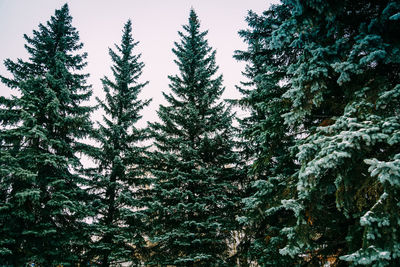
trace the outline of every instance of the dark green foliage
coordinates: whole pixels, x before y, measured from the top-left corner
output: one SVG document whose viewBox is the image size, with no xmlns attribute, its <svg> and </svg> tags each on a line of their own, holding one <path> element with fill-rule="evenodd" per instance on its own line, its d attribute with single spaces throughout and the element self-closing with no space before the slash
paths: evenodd
<svg viewBox="0 0 400 267">
<path fill-rule="evenodd" d="M 177 58 L 176 62 L 180 71 L 180 75 L 169 76 L 172 94 L 163 94 L 170 105 L 160 107 L 158 112 L 161 122 L 151 124 L 152 135 L 155 140 L 155 152 L 151 154 L 152 172 L 154 176 L 153 202 L 149 203 L 148 211 L 151 217 L 151 239 L 154 253 L 151 262 L 163 265 L 194 266 L 207 266 L 224 265 L 228 256 L 228 244 L 231 240 L 232 232 L 235 228 L 235 215 L 237 211 L 237 191 L 239 172 L 236 167 L 237 155 L 234 151 L 232 117 L 230 110 L 219 99 L 224 89 L 222 85 L 222 76 L 215 76 L 218 69 L 215 62 L 215 52 L 209 47 L 205 37 L 208 32 L 200 32 L 200 26 L 197 15 L 191 10 L 188 25 L 183 26 L 185 32 L 179 32 L 182 41 L 175 44 L 173 51 Z"/>
<path fill-rule="evenodd" d="M 398 187 L 395 182 L 398 171 L 396 159 L 400 151 L 395 148 L 398 142 L 399 118 L 398 100 L 393 92 L 398 91 L 399 73 L 399 38 L 393 33 L 399 29 L 399 24 L 390 18 L 398 12 L 400 7 L 395 2 L 385 1 L 340 1 L 333 4 L 316 5 L 306 1 L 293 5 L 297 11 L 293 16 L 298 25 L 296 31 L 302 33 L 293 41 L 302 49 L 302 55 L 292 68 L 292 87 L 285 95 L 292 103 L 292 111 L 285 115 L 286 124 L 301 126 L 292 120 L 304 121 L 305 126 L 309 125 L 306 138 L 299 140 L 299 152 L 297 156 L 302 166 L 299 173 L 297 187 L 299 191 L 297 201 L 300 215 L 297 226 L 293 229 L 296 233 L 284 253 L 308 248 L 312 255 L 325 257 L 347 255 L 340 258 L 354 264 L 373 264 L 377 266 L 394 265 L 399 263 L 398 255 L 399 237 L 397 232 L 399 215 L 399 207 L 396 198 Z M 391 99 L 386 98 L 388 94 L 392 95 Z M 322 117 L 317 121 L 316 116 Z"/>
<path fill-rule="evenodd" d="M 236 51 L 235 58 L 249 62 L 243 75 L 250 80 L 241 84 L 246 88 L 238 88 L 244 97 L 237 103 L 243 108 L 248 110 L 251 115 L 241 120 L 241 134 L 244 140 L 244 153 L 250 166 L 249 175 L 253 181 L 249 184 L 244 200 L 244 214 L 238 219 L 244 227 L 246 236 L 242 243 L 241 257 L 256 261 L 263 266 L 293 266 L 295 262 L 289 257 L 280 255 L 278 250 L 286 244 L 286 235 L 281 232 L 282 228 L 295 223 L 294 214 L 283 207 L 281 200 L 295 195 L 294 180 L 293 176 L 298 168 L 294 163 L 294 157 L 290 150 L 294 143 L 294 135 L 289 133 L 282 115 L 289 111 L 289 103 L 282 96 L 289 87 L 287 80 L 291 78 L 287 71 L 289 65 L 296 58 L 294 49 L 282 48 L 273 48 L 269 45 L 273 40 L 272 32 L 281 25 L 284 20 L 290 17 L 290 10 L 286 5 L 272 7 L 261 16 L 250 11 L 247 19 L 250 29 L 239 33 L 248 45 L 248 49 L 244 51 Z"/>
<path fill-rule="evenodd" d="M 64 5 L 60 10 L 56 10 L 55 14 L 46 25 L 40 24 L 38 30 L 33 31 L 33 37 L 23 36 L 27 42 L 26 48 L 29 54 L 29 60 L 5 61 L 5 65 L 13 78 L 1 77 L 1 81 L 9 87 L 17 91 L 17 95 L 9 98 L 0 97 L 0 154 L 0 263 L 6 263 L 21 267 L 30 260 L 41 266 L 50 266 L 61 263 L 67 265 L 78 261 L 82 250 L 88 239 L 84 221 L 87 212 L 85 208 L 86 194 L 80 187 L 86 183 L 78 174 L 77 170 L 82 167 L 76 154 L 86 150 L 86 146 L 79 141 L 91 132 L 89 117 L 92 108 L 82 105 L 83 101 L 88 100 L 92 92 L 86 84 L 87 74 L 80 74 L 85 65 L 86 53 L 78 53 L 83 45 L 79 40 L 78 33 L 71 23 L 68 6 Z"/>
<path fill-rule="evenodd" d="M 354 265 L 395 266 L 399 264 L 399 199 L 399 132 L 400 128 L 399 111 L 400 40 L 398 33 L 400 4 L 396 1 L 288 1 L 267 11 L 260 17 L 250 15 L 249 19 L 252 35 L 248 35 L 249 51 L 238 55 L 262 70 L 251 78 L 257 88 L 247 94 L 242 102 L 246 103 L 252 94 L 264 100 L 268 105 L 253 104 L 253 109 L 275 106 L 272 98 L 264 92 L 274 92 L 269 85 L 259 85 L 263 77 L 283 90 L 278 96 L 284 105 L 279 108 L 278 116 L 271 115 L 270 109 L 261 109 L 262 113 L 279 124 L 283 116 L 286 129 L 270 126 L 258 129 L 259 119 L 251 120 L 244 133 L 251 140 L 262 140 L 267 136 L 279 136 L 284 130 L 284 137 L 294 136 L 294 144 L 287 151 L 294 155 L 299 167 L 294 166 L 289 184 L 284 185 L 290 194 L 280 194 L 280 183 L 256 182 L 258 189 L 254 195 L 258 195 L 267 203 L 281 203 L 284 208 L 296 216 L 296 225 L 285 224 L 276 230 L 287 237 L 287 245 L 283 248 L 279 245 L 281 255 L 289 255 L 309 265 L 322 265 L 328 262 L 338 265 Z M 268 171 L 275 170 L 264 160 L 271 152 L 264 143 L 260 142 L 261 152 L 256 156 L 255 167 L 259 169 L 259 160 Z M 260 202 L 251 197 L 246 201 L 256 208 Z M 258 216 L 250 212 L 245 221 L 251 221 Z M 290 11 L 286 14 L 278 11 L 286 8 Z M 280 168 L 279 173 L 284 174 L 284 170 Z M 274 192 L 270 196 L 264 192 Z M 277 177 L 272 173 L 268 177 Z M 257 44 L 262 49 L 257 51 Z"/>
<path fill-rule="evenodd" d="M 2 83 L 16 91 L 16 96 L 0 98 L 0 265 L 23 266 L 32 261 L 38 266 L 71 265 L 96 259 L 106 266 L 124 261 L 139 265 L 143 263 L 165 266 L 249 266 L 256 262 L 261 266 L 400 266 L 400 2 L 393 0 L 374 1 L 370 0 L 285 0 L 259 15 L 250 11 L 247 19 L 249 29 L 239 33 L 249 48 L 235 53 L 235 58 L 248 63 L 244 75 L 248 79 L 239 89 L 243 96 L 236 104 L 250 112 L 240 121 L 241 141 L 236 140 L 231 109 L 220 98 L 224 90 L 215 60 L 215 51 L 209 46 L 196 14 L 191 10 L 189 20 L 173 50 L 180 75 L 169 76 L 171 93 L 163 95 L 169 104 L 160 106 L 158 113 L 161 122 L 150 124 L 150 131 L 136 128 L 141 112 L 149 102 L 137 98 L 146 83 L 139 82 L 144 65 L 133 51 L 137 43 L 132 40 L 130 20 L 125 24 L 121 44 L 109 52 L 113 62 L 113 79 L 102 79 L 107 99 L 97 101 L 106 114 L 95 131 L 89 119 L 93 107 L 83 106 L 93 93 L 86 84 L 87 74 L 81 73 L 86 64 L 78 33 L 72 26 L 67 4 L 57 11 L 46 25 L 40 24 L 32 37 L 24 36 L 30 59 L 4 62 L 12 78 L 0 77 Z M 91 156 L 97 165 L 83 173 L 79 158 L 83 153 Z M 148 152 L 142 142 L 151 136 L 154 140 L 154 151 Z M 97 141 L 97 149 L 81 142 L 89 135 Z"/>
<path fill-rule="evenodd" d="M 145 147 L 140 143 L 145 140 L 147 135 L 145 130 L 139 129 L 135 125 L 141 117 L 139 112 L 151 102 L 138 99 L 138 95 L 148 82 L 140 83 L 139 81 L 144 65 L 140 60 L 140 55 L 135 55 L 133 50 L 138 43 L 133 41 L 131 21 L 129 20 L 124 27 L 121 45 L 116 45 L 117 52 L 111 49 L 109 51 L 113 64 L 112 68 L 114 79 L 113 81 L 106 77 L 102 80 L 106 97 L 105 101 L 98 99 L 100 105 L 107 115 L 103 117 L 104 124 L 99 124 L 99 128 L 95 134 L 95 138 L 101 147 L 91 155 L 98 164 L 97 168 L 91 170 L 92 184 L 91 189 L 95 197 L 94 205 L 96 217 L 92 226 L 95 241 L 92 245 L 91 256 L 99 258 L 104 266 L 109 266 L 110 263 L 124 261 L 138 262 L 137 255 L 141 254 L 145 243 L 142 234 L 144 230 L 143 225 L 143 215 L 141 210 L 144 206 L 144 194 L 147 182 L 143 168 Z"/>
</svg>

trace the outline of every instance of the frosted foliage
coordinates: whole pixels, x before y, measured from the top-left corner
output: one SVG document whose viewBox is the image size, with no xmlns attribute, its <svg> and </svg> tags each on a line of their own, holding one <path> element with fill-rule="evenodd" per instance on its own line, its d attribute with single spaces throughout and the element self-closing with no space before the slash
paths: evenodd
<svg viewBox="0 0 400 267">
<path fill-rule="evenodd" d="M 287 199 L 289 200 L 282 200 L 282 204 L 284 208 L 288 209 L 293 211 L 297 218 L 298 217 L 299 217 L 301 210 L 302 212 L 303 206 L 299 204 L 296 200 L 292 199 Z"/>
<path fill-rule="evenodd" d="M 284 228 L 280 231 L 286 235 L 288 239 L 294 241 L 290 243 L 290 244 L 279 250 L 280 254 L 283 255 L 288 255 L 292 257 L 293 257 L 304 251 L 304 244 L 300 242 L 296 242 L 296 234 L 295 230 L 291 227 L 286 227 L 288 228 Z"/>
<path fill-rule="evenodd" d="M 367 159 L 363 161 L 367 164 L 370 165 L 369 169 L 368 169 L 371 174 L 371 176 L 377 176 L 380 182 L 383 183 L 388 183 L 392 186 L 400 187 L 400 154 L 398 154 L 394 157 L 393 161 L 384 162 L 386 161 L 380 161 L 374 158 L 375 159 Z"/>
<path fill-rule="evenodd" d="M 359 150 L 367 147 L 371 147 L 379 143 L 385 143 L 391 146 L 397 145 L 400 141 L 400 122 L 398 117 L 394 117 L 384 118 L 376 115 L 367 117 L 363 120 L 354 117 L 354 112 L 360 104 L 351 104 L 346 109 L 344 116 L 339 117 L 333 125 L 325 127 L 318 127 L 316 133 L 304 140 L 304 144 L 299 146 L 299 151 L 297 155 L 299 161 L 305 163 L 299 173 L 299 177 L 298 188 L 300 195 L 305 196 L 308 194 L 308 189 L 314 187 L 325 173 L 329 171 L 338 172 L 343 164 L 355 154 L 359 153 Z M 375 159 L 365 159 L 365 163 L 371 165 L 370 170 L 371 176 L 375 176 L 379 174 L 378 179 L 382 182 L 388 182 L 391 184 L 399 184 L 399 158 L 389 162 L 382 162 Z"/>
<path fill-rule="evenodd" d="M 369 246 L 369 247 L 363 250 L 358 251 L 352 254 L 342 257 L 341 258 L 347 261 L 349 261 L 353 262 L 358 265 L 371 265 L 379 267 L 387 266 L 390 264 L 386 261 L 391 259 L 390 252 L 382 250 L 373 246 Z"/>
<path fill-rule="evenodd" d="M 398 263 L 399 245 L 398 229 L 400 225 L 398 196 L 400 192 L 400 112 L 399 108 L 400 98 L 399 72 L 400 52 L 398 35 L 400 6 L 398 1 L 361 1 L 283 0 L 282 4 L 270 9 L 261 16 L 250 16 L 248 22 L 253 31 L 242 32 L 251 48 L 248 52 L 240 54 L 240 59 L 246 59 L 254 64 L 247 66 L 248 77 L 255 78 L 248 85 L 258 86 L 252 95 L 256 101 L 254 116 L 245 122 L 254 127 L 247 134 L 260 150 L 254 167 L 264 172 L 259 174 L 262 181 L 253 184 L 255 192 L 243 202 L 245 208 L 260 219 L 260 228 L 271 229 L 270 220 L 280 225 L 274 231 L 257 232 L 266 246 L 272 246 L 270 232 L 285 237 L 279 247 L 280 254 L 310 266 L 331 264 L 330 259 L 337 259 L 334 265 L 363 265 L 384 266 Z M 293 143 L 285 143 L 281 137 L 281 147 L 265 141 L 281 132 L 285 133 L 279 136 L 294 138 Z M 287 148 L 283 153 L 294 157 L 285 162 L 283 157 L 270 157 L 280 148 Z M 286 173 L 286 183 L 269 182 L 272 177 Z M 279 220 L 280 216 L 270 216 L 272 210 L 280 210 L 282 217 L 294 216 L 293 220 Z M 282 106 L 273 106 L 275 99 L 282 101 Z M 282 131 L 280 123 L 286 126 Z M 293 158 L 293 166 L 288 165 Z"/>
<path fill-rule="evenodd" d="M 360 101 L 347 106 L 343 115 L 335 120 L 333 125 L 317 128 L 315 133 L 306 138 L 299 147 L 298 160 L 303 164 L 299 172 L 297 187 L 300 199 L 311 199 L 310 194 L 318 187 L 322 180 L 328 173 L 336 177 L 335 184 L 337 189 L 342 182 L 345 171 L 350 161 L 358 159 L 354 164 L 361 165 L 366 163 L 370 178 L 374 179 L 382 185 L 384 191 L 376 202 L 360 219 L 360 225 L 365 228 L 364 241 L 368 248 L 364 247 L 351 254 L 340 258 L 355 265 L 387 266 L 390 259 L 397 257 L 399 253 L 396 249 L 398 237 L 397 231 L 400 227 L 397 209 L 398 210 L 400 203 L 397 198 L 400 187 L 400 154 L 390 155 L 384 159 L 370 158 L 360 158 L 362 151 L 372 151 L 379 147 L 396 150 L 400 142 L 400 118 L 396 116 L 386 117 L 372 114 L 364 115 L 363 110 L 369 107 L 369 103 Z M 284 248 L 280 253 L 287 253 Z M 379 152 L 373 155 L 380 156 Z M 342 200 L 336 198 L 337 202 Z M 341 204 L 337 203 L 339 209 Z"/>
</svg>

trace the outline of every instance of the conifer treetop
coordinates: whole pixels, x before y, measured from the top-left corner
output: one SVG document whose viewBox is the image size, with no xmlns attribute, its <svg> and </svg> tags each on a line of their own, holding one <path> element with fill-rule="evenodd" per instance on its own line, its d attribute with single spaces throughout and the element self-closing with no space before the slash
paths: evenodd
<svg viewBox="0 0 400 267">
<path fill-rule="evenodd" d="M 174 42 L 175 48 L 171 49 L 178 59 L 173 61 L 178 65 L 180 71 L 180 75 L 172 75 L 168 77 L 171 81 L 170 87 L 174 93 L 178 96 L 191 101 L 196 101 L 200 103 L 207 104 L 213 103 L 220 97 L 224 90 L 222 86 L 222 75 L 215 76 L 218 70 L 215 59 L 216 50 L 211 49 L 205 37 L 209 31 L 200 31 L 200 22 L 197 15 L 193 9 L 191 9 L 187 25 L 183 26 L 184 32 L 180 31 L 178 33 L 181 38 L 180 43 Z M 209 100 L 205 103 L 198 100 L 205 100 L 206 97 Z M 166 97 L 168 101 L 170 97 Z"/>
</svg>

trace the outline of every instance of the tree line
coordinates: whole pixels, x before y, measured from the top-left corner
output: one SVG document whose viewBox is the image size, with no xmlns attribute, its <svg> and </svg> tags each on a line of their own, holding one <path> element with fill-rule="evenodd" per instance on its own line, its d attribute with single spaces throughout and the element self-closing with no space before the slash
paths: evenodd
<svg viewBox="0 0 400 267">
<path fill-rule="evenodd" d="M 201 31 L 199 19 L 193 8 L 173 48 L 179 73 L 169 76 L 170 93 L 163 93 L 167 103 L 158 108 L 159 122 L 149 122 L 146 128 L 138 128 L 137 124 L 151 100 L 139 97 L 149 82 L 140 80 L 144 65 L 135 49 L 138 43 L 132 36 L 132 24 L 129 19 L 124 26 L 120 43 L 110 50 L 112 76 L 102 78 L 105 99 L 96 98 L 97 105 L 89 105 L 93 89 L 87 84 L 86 55 L 66 4 L 29 36 L 24 34 L 29 59 L 4 60 L 9 76 L 0 76 L 1 82 L 18 93 L 0 100 L 0 266 L 57 266 L 97 265 L 114 266 L 124 263 L 139 266 L 400 266 L 400 34 L 400 3 L 395 0 L 340 0 L 334 1 L 284 0 L 259 14 L 249 11 L 246 21 L 249 28 L 238 32 L 248 48 L 234 52 L 234 59 L 246 62 L 242 83 L 236 87 L 243 94 L 239 100 L 222 101 L 223 79 L 216 62 L 216 51 L 207 44 L 207 31 Z M 105 114 L 100 122 L 91 121 L 90 117 L 98 109 Z M 236 106 L 248 111 L 244 117 L 238 119 L 232 109 Z M 82 154 L 90 158 L 95 166 L 87 167 L 82 164 Z"/>
</svg>

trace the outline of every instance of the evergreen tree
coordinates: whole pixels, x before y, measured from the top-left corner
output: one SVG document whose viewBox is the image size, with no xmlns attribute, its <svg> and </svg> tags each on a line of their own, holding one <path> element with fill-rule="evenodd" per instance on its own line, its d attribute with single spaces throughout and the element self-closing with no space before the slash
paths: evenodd
<svg viewBox="0 0 400 267">
<path fill-rule="evenodd" d="M 286 235 L 282 232 L 282 228 L 295 224 L 295 216 L 282 205 L 281 200 L 296 194 L 293 177 L 298 168 L 294 162 L 294 156 L 290 149 L 294 143 L 294 136 L 289 134 L 282 115 L 289 111 L 290 106 L 282 96 L 288 88 L 289 84 L 283 80 L 291 79 L 287 72 L 288 65 L 295 59 L 295 49 L 281 48 L 274 48 L 270 46 L 273 37 L 272 33 L 286 19 L 290 17 L 290 10 L 287 5 L 272 6 L 260 16 L 250 11 L 246 19 L 250 29 L 240 31 L 239 34 L 248 45 L 248 49 L 244 51 L 235 51 L 235 59 L 248 62 L 244 75 L 248 80 L 238 87 L 243 96 L 237 103 L 241 107 L 249 112 L 248 116 L 240 120 L 241 135 L 243 139 L 243 152 L 249 165 L 248 177 L 252 181 L 248 184 L 243 202 L 244 206 L 243 213 L 239 220 L 244 228 L 245 236 L 240 245 L 239 254 L 244 266 L 252 261 L 256 261 L 262 266 L 294 266 L 296 261 L 287 256 L 279 255 L 279 248 L 286 244 Z"/>
<path fill-rule="evenodd" d="M 299 208 L 303 214 L 307 211 L 316 218 L 308 231 L 301 230 L 302 233 L 309 233 L 304 245 L 300 242 L 287 248 L 307 247 L 317 252 L 337 256 L 353 265 L 395 266 L 399 264 L 399 201 L 397 197 L 399 192 L 399 122 L 399 44 L 400 38 L 394 33 L 399 30 L 398 15 L 400 7 L 396 1 L 343 1 L 318 5 L 305 1 L 296 5 L 294 16 L 305 33 L 299 42 L 302 46 L 303 56 L 293 67 L 295 73 L 292 89 L 287 92 L 287 96 L 293 104 L 293 111 L 287 114 L 286 121 L 303 116 L 320 115 L 326 117 L 315 128 L 311 128 L 307 137 L 299 143 L 299 152 L 297 156 L 302 165 L 298 177 L 298 198 Z M 294 230 L 299 233 L 303 222 L 299 220 L 298 225 Z"/>
<path fill-rule="evenodd" d="M 228 243 L 235 226 L 237 184 L 239 173 L 236 168 L 237 155 L 234 151 L 232 116 L 229 109 L 219 99 L 224 89 L 222 85 L 222 76 L 216 76 L 218 68 L 215 62 L 215 54 L 205 38 L 207 32 L 201 32 L 198 18 L 195 12 L 191 9 L 188 25 L 183 26 L 184 32 L 179 32 L 182 41 L 175 44 L 173 51 L 177 58 L 176 62 L 180 71 L 180 75 L 169 76 L 172 93 L 164 95 L 169 104 L 167 106 L 161 105 L 158 114 L 161 122 L 151 124 L 152 137 L 154 137 L 156 150 L 150 156 L 154 178 L 153 193 L 153 201 L 149 203 L 148 212 L 152 215 L 151 225 L 152 229 L 150 237 L 153 244 L 154 255 L 151 260 L 152 264 L 187 266 L 207 266 L 224 265 L 228 256 Z"/>
<path fill-rule="evenodd" d="M 124 26 L 121 44 L 116 46 L 116 51 L 109 49 L 109 54 L 113 62 L 112 70 L 114 78 L 112 82 L 107 76 L 102 81 L 106 97 L 105 101 L 98 99 L 99 104 L 107 115 L 103 117 L 104 124 L 99 124 L 99 128 L 94 137 L 100 145 L 99 149 L 94 151 L 92 155 L 98 164 L 98 167 L 92 170 L 92 185 L 91 189 L 96 198 L 94 205 L 96 209 L 96 217 L 93 226 L 93 233 L 95 240 L 92 246 L 92 257 L 98 257 L 101 261 L 103 266 L 108 266 L 114 262 L 128 260 L 138 262 L 134 258 L 144 246 L 143 231 L 143 219 L 140 211 L 144 204 L 143 191 L 146 184 L 145 174 L 143 168 L 145 147 L 141 146 L 140 142 L 146 139 L 146 132 L 142 129 L 138 129 L 135 125 L 141 117 L 140 112 L 151 100 L 143 101 L 138 99 L 138 95 L 148 82 L 141 83 L 139 81 L 144 65 L 140 60 L 140 54 L 134 55 L 134 49 L 138 43 L 133 41 L 131 20 L 129 20 Z"/>
<path fill-rule="evenodd" d="M 34 262 L 40 266 L 52 266 L 56 264 L 71 264 L 78 261 L 84 246 L 88 239 L 83 220 L 87 214 L 84 203 L 88 199 L 82 187 L 85 182 L 77 172 L 81 167 L 77 154 L 85 151 L 87 146 L 79 141 L 91 132 L 89 117 L 92 108 L 81 104 L 91 96 L 92 92 L 86 84 L 87 74 L 81 73 L 86 64 L 86 53 L 79 52 L 83 45 L 79 40 L 78 32 L 71 24 L 72 18 L 69 14 L 68 6 L 64 5 L 61 9 L 57 10 L 46 25 L 40 24 L 38 30 L 33 30 L 33 37 L 23 36 L 27 42 L 26 48 L 29 55 L 29 60 L 5 61 L 5 65 L 13 78 L 0 77 L 3 83 L 18 92 L 17 96 L 0 97 L 0 149 L 0 263 L 23 267 L 27 262 Z"/>
<path fill-rule="evenodd" d="M 294 56 L 286 62 L 285 78 L 280 83 L 286 87 L 282 97 L 291 107 L 282 114 L 287 128 L 286 135 L 295 135 L 295 142 L 291 151 L 295 153 L 299 167 L 294 177 L 297 193 L 293 195 L 275 195 L 276 199 L 297 217 L 295 226 L 287 225 L 279 232 L 287 236 L 287 245 L 279 250 L 281 254 L 300 258 L 303 263 L 313 265 L 333 264 L 338 265 L 348 264 L 353 265 L 395 266 L 399 264 L 399 183 L 399 91 L 399 37 L 395 34 L 399 29 L 399 4 L 395 1 L 370 1 L 366 0 L 350 1 L 287 1 L 280 5 L 289 7 L 290 15 L 286 17 L 273 16 L 281 21 L 275 25 L 265 24 L 266 31 L 270 31 L 270 39 L 265 39 L 265 47 L 277 51 L 268 56 L 273 62 L 265 60 L 261 63 L 266 65 L 264 73 L 270 76 L 276 60 L 282 56 L 281 51 L 293 51 Z M 261 137 L 270 131 L 265 129 L 254 134 Z M 259 194 L 264 194 L 260 188 Z"/>
</svg>

